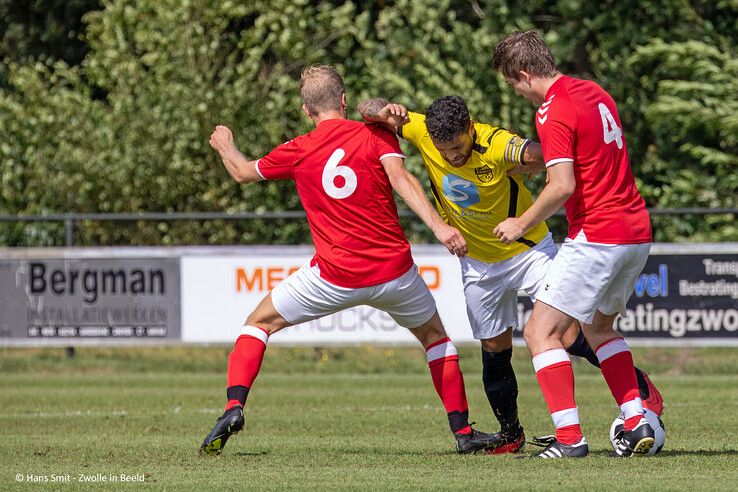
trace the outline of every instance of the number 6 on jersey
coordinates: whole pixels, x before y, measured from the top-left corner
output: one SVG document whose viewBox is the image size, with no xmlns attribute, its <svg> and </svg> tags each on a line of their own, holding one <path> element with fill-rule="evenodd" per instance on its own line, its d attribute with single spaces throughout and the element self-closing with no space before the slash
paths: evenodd
<svg viewBox="0 0 738 492">
<path fill-rule="evenodd" d="M 354 171 L 350 167 L 338 165 L 345 155 L 345 151 L 339 147 L 332 153 L 325 166 L 322 175 L 322 185 L 327 194 L 334 199 L 344 199 L 351 195 L 357 188 L 357 177 Z M 345 180 L 342 186 L 336 186 L 335 178 L 339 176 Z"/>
<path fill-rule="evenodd" d="M 618 127 L 616 122 L 610 111 L 603 103 L 599 103 L 598 106 L 602 120 L 604 136 L 604 142 L 608 144 L 614 141 L 616 142 L 618 149 L 622 149 L 623 145 L 622 134 L 622 130 Z"/>
</svg>

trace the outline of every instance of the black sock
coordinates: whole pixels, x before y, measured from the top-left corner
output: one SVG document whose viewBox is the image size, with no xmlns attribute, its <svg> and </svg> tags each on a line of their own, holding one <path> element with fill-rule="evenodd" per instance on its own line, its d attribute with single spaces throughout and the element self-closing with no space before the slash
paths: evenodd
<svg viewBox="0 0 738 492">
<path fill-rule="evenodd" d="M 453 411 L 447 414 L 449 423 L 452 433 L 456 434 L 459 431 L 469 426 L 468 417 L 468 410 L 462 412 L 458 411 Z"/>
<path fill-rule="evenodd" d="M 567 348 L 567 352 L 572 355 L 578 356 L 584 358 L 589 362 L 596 367 L 600 367 L 599 361 L 595 353 L 588 343 L 583 333 L 580 328 L 578 336 L 571 346 Z"/>
<path fill-rule="evenodd" d="M 244 406 L 250 389 L 244 386 L 231 386 L 227 388 L 227 398 L 230 403 L 235 400 L 239 402 L 242 407 Z"/>
<path fill-rule="evenodd" d="M 517 406 L 518 386 L 511 362 L 512 348 L 498 352 L 487 352 L 482 349 L 483 377 L 483 383 L 485 392 L 494 414 L 501 426 L 502 431 L 516 429 L 519 425 Z"/>
</svg>

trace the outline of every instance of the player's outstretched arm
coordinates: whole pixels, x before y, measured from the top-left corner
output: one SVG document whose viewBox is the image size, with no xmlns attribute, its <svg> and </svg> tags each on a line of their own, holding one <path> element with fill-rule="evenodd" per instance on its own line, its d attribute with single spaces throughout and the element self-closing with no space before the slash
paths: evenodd
<svg viewBox="0 0 738 492">
<path fill-rule="evenodd" d="M 393 188 L 407 204 L 433 232 L 438 240 L 447 247 L 450 253 L 459 256 L 465 256 L 468 250 L 466 241 L 460 232 L 455 228 L 445 223 L 426 197 L 418 180 L 404 168 L 404 160 L 398 157 L 390 156 L 381 160 L 382 164 Z"/>
<path fill-rule="evenodd" d="M 513 176 L 522 173 L 529 174 L 538 173 L 546 171 L 545 162 L 544 163 L 542 148 L 540 143 L 531 141 L 529 145 L 526 148 L 523 157 L 524 164 L 517 165 L 517 166 L 507 172 L 507 176 Z"/>
<path fill-rule="evenodd" d="M 576 184 L 573 166 L 573 161 L 563 161 L 548 168 L 548 182 L 532 206 L 519 217 L 508 218 L 499 224 L 493 231 L 502 243 L 509 244 L 521 237 L 531 229 L 554 214 L 568 199 L 574 192 Z"/>
<path fill-rule="evenodd" d="M 227 171 L 237 182 L 246 184 L 263 180 L 256 167 L 257 160 L 249 160 L 238 150 L 233 141 L 233 135 L 231 131 L 228 127 L 219 124 L 211 135 L 209 143 L 219 154 Z"/>
<path fill-rule="evenodd" d="M 395 103 L 391 103 L 384 99 L 380 98 L 362 100 L 357 106 L 357 110 L 361 115 L 364 120 L 370 123 L 378 123 L 385 127 L 394 133 L 397 133 L 400 127 L 409 122 L 408 113 L 407 109 L 402 105 Z"/>
</svg>

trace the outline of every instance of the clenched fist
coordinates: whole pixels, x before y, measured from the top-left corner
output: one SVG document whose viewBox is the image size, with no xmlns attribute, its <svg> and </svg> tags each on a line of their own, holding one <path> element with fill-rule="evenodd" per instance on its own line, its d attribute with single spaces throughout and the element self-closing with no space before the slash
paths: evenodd
<svg viewBox="0 0 738 492">
<path fill-rule="evenodd" d="M 210 137 L 210 146 L 222 155 L 234 147 L 232 131 L 226 126 L 222 125 L 217 125 Z"/>
</svg>

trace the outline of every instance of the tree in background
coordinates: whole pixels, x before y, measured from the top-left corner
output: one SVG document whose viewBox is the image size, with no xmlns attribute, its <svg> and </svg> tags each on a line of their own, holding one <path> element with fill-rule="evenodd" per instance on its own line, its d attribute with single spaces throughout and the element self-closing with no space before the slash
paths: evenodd
<svg viewBox="0 0 738 492">
<path fill-rule="evenodd" d="M 79 64 L 83 60 L 89 49 L 83 37 L 85 27 L 81 19 L 85 13 L 100 8 L 100 0 L 36 0 L 30 1 L 0 0 L 0 59 L 8 58 L 15 61 L 37 60 L 43 62 L 61 60 L 73 65 Z"/>
<path fill-rule="evenodd" d="M 504 1 L 398 0 L 394 2 L 173 0 L 110 0 L 98 2 L 25 2 L 29 11 L 51 4 L 47 17 L 17 13 L 1 21 L 0 118 L 3 139 L 0 143 L 0 213 L 300 210 L 292 184 L 274 182 L 243 188 L 230 181 L 206 141 L 214 125 L 224 123 L 234 128 L 239 146 L 254 157 L 311 128 L 299 109 L 298 73 L 304 65 L 321 62 L 336 65 L 345 76 L 350 109 L 362 98 L 383 95 L 421 111 L 436 97 L 454 93 L 466 97 L 475 118 L 535 137 L 532 106 L 515 96 L 489 67 L 492 48 L 508 31 L 541 29 L 566 73 L 598 80 L 619 102 L 636 175 L 649 206 L 736 206 L 735 51 L 736 1 L 688 2 L 681 0 L 591 3 L 583 0 L 514 2 Z M 305 221 L 278 221 L 182 223 L 89 223 L 78 229 L 76 241 L 82 244 L 304 243 L 309 237 Z M 737 240 L 733 217 L 657 218 L 655 230 L 658 240 Z M 59 245 L 63 237 L 57 225 L 34 224 L 0 228 L 0 245 Z M 85 36 L 69 45 L 78 58 L 61 48 L 64 36 L 79 32 L 80 13 L 84 10 Z M 432 241 L 431 235 L 416 221 L 404 221 L 413 241 Z M 419 171 L 422 161 L 408 148 L 408 166 Z M 27 33 L 24 45 L 12 45 L 13 31 Z M 0 0 L 0 12 L 12 3 Z"/>
<path fill-rule="evenodd" d="M 628 140 L 629 152 L 640 190 L 650 207 L 736 207 L 738 160 L 735 139 L 735 109 L 738 104 L 735 75 L 738 16 L 738 4 L 735 0 L 705 1 L 652 0 L 647 2 L 589 2 L 576 0 L 568 2 L 557 2 L 559 18 L 546 28 L 567 46 L 564 54 L 558 53 L 564 69 L 595 80 L 606 88 L 617 102 Z M 734 215 L 724 215 L 671 217 L 653 217 L 655 240 L 660 241 L 719 241 L 738 239 Z"/>
<path fill-rule="evenodd" d="M 301 113 L 297 78 L 303 65 L 326 59 L 330 48 L 333 59 L 346 59 L 351 53 L 331 43 L 315 44 L 310 39 L 331 41 L 349 29 L 352 16 L 328 5 L 298 6 L 289 1 L 252 2 L 247 6 L 224 2 L 146 1 L 105 3 L 105 9 L 85 15 L 90 53 L 79 66 L 8 63 L 10 88 L 0 96 L 0 124 L 12 136 L 0 149 L 3 164 L 3 181 L 15 186 L 1 190 L 4 213 L 41 213 L 59 211 L 99 212 L 217 210 L 280 210 L 301 208 L 290 183 L 270 183 L 254 188 L 241 188 L 230 180 L 206 142 L 213 126 L 222 122 L 236 128 L 240 146 L 255 157 L 308 127 Z M 232 242 L 304 242 L 308 236 L 306 223 L 188 224 L 142 223 L 129 227 L 106 223 L 88 224 L 80 231 L 79 243 L 95 244 L 175 243 Z M 33 224 L 25 236 L 30 243 L 53 244 L 59 240 L 36 232 L 47 228 Z M 91 97 L 92 88 L 105 95 L 101 100 Z M 292 19 L 313 19 L 292 27 Z M 20 240 L 17 230 L 5 241 Z"/>
<path fill-rule="evenodd" d="M 647 68 L 652 75 L 642 82 L 651 86 L 656 97 L 645 106 L 645 116 L 653 137 L 652 144 L 647 148 L 641 175 L 642 187 L 655 205 L 662 207 L 735 207 L 738 194 L 738 99 L 738 60 L 734 53 L 722 51 L 720 47 L 695 40 L 668 43 L 656 38 L 637 50 L 628 61 L 637 70 Z M 738 232 L 734 217 L 729 214 L 723 216 L 717 215 L 698 220 L 673 220 L 665 224 L 663 229 L 657 231 L 657 241 L 680 237 L 695 241 L 718 241 L 724 238 L 737 238 Z"/>
</svg>

